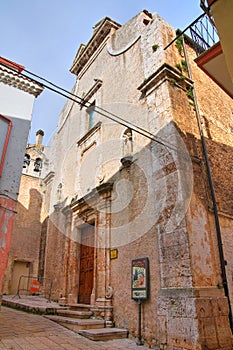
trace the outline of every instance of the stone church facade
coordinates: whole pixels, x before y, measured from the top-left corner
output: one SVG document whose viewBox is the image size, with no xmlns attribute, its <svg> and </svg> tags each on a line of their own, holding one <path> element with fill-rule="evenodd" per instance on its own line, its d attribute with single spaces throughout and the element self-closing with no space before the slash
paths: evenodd
<svg viewBox="0 0 233 350">
<path fill-rule="evenodd" d="M 138 303 L 132 297 L 132 260 L 148 258 L 148 298 L 142 302 L 142 337 L 146 343 L 166 349 L 232 349 L 232 338 L 229 317 L 233 301 L 233 262 L 232 257 L 233 243 L 232 161 L 233 131 L 232 116 L 233 104 L 231 99 L 195 65 L 193 43 L 188 38 L 171 46 L 166 50 L 162 49 L 175 37 L 175 30 L 157 15 L 142 11 L 123 26 L 106 17 L 96 25 L 88 44 L 80 46 L 70 71 L 77 76 L 75 85 L 60 115 L 57 131 L 45 153 L 50 165 L 42 173 L 41 191 L 43 198 L 43 210 L 47 213 L 43 228 L 43 254 L 38 264 L 41 277 L 51 278 L 53 282 L 52 298 L 68 303 L 92 304 L 110 326 L 127 328 L 132 337 L 138 335 L 137 321 Z M 216 231 L 216 219 L 210 186 L 210 175 L 207 171 L 200 130 L 205 140 L 218 207 L 218 215 L 221 231 L 222 246 Z M 193 81 L 197 98 L 193 94 Z"/>
</svg>

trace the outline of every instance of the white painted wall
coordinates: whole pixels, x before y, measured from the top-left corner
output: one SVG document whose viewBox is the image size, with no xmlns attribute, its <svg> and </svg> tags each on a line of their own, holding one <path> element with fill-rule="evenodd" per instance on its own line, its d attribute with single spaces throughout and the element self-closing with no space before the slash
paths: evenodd
<svg viewBox="0 0 233 350">
<path fill-rule="evenodd" d="M 34 101 L 35 97 L 34 96 L 16 88 L 2 83 L 0 83 L 0 113 L 8 117 L 16 117 L 20 119 L 31 120 Z"/>
<path fill-rule="evenodd" d="M 12 121 L 12 127 L 8 145 L 1 178 L 0 179 L 0 196 L 6 196 L 14 200 L 17 199 L 20 183 L 22 172 L 23 161 L 27 143 L 28 136 L 30 128 L 33 108 L 35 96 L 17 88 L 0 82 L 0 114 L 6 117 Z M 5 142 L 5 140 L 0 140 L 1 144 Z"/>
</svg>

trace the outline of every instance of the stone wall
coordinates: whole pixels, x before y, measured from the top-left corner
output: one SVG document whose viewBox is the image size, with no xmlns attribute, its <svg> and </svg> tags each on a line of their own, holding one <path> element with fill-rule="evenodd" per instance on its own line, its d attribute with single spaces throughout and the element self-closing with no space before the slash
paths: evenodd
<svg viewBox="0 0 233 350">
<path fill-rule="evenodd" d="M 53 279 L 53 298 L 63 296 L 77 301 L 79 268 L 79 232 L 82 226 L 95 223 L 95 253 L 93 290 L 91 296 L 92 304 L 104 306 L 114 305 L 113 320 L 118 327 L 125 327 L 129 329 L 131 336 L 137 336 L 137 303 L 131 299 L 131 260 L 140 257 L 148 257 L 150 265 L 150 298 L 142 304 L 142 336 L 147 343 L 166 349 L 230 349 L 232 340 L 229 326 L 227 301 L 223 293 L 218 249 L 208 181 L 193 100 L 190 91 L 192 81 L 185 69 L 180 70 L 184 57 L 173 44 L 166 52 L 162 48 L 174 37 L 174 30 L 156 14 L 151 18 L 144 13 L 139 15 L 109 38 L 108 46 L 102 42 L 98 49 L 78 75 L 75 90 L 78 96 L 89 96 L 86 107 L 68 103 L 61 113 L 58 131 L 52 141 L 48 157 L 53 160 L 54 178 L 44 184 L 49 203 L 49 220 L 46 234 L 45 275 Z M 232 231 L 232 199 L 230 195 L 232 164 L 232 141 L 231 129 L 232 101 L 195 65 L 193 49 L 187 44 L 207 146 L 209 154 L 221 217 L 224 252 L 228 261 L 227 272 L 232 297 L 231 235 Z M 95 114 L 95 126 L 89 130 L 87 107 L 94 103 L 105 110 Z M 123 136 L 128 126 L 132 128 L 131 146 L 132 154 L 124 158 L 122 151 L 126 142 Z M 123 119 L 120 125 L 108 119 L 106 110 L 111 112 L 110 117 L 119 116 Z M 110 260 L 109 253 L 110 249 L 118 249 L 118 258 Z M 113 300 L 106 299 L 106 291 L 110 286 L 113 290 Z M 142 135 L 142 128 L 147 130 L 147 137 Z M 67 211 L 70 206 L 72 213 Z"/>
<path fill-rule="evenodd" d="M 40 247 L 41 227 L 42 197 L 40 189 L 40 180 L 23 174 L 21 181 L 20 189 L 16 211 L 15 219 L 12 230 L 12 235 L 10 248 L 7 268 L 4 279 L 3 293 L 11 293 L 13 267 L 15 262 L 28 262 L 30 265 L 30 275 L 37 276 L 38 272 L 39 254 Z"/>
</svg>

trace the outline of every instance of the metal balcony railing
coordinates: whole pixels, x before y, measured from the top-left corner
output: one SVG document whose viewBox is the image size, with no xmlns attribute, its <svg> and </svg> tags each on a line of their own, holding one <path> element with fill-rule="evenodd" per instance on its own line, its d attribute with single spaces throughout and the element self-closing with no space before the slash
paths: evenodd
<svg viewBox="0 0 233 350">
<path fill-rule="evenodd" d="M 211 47 L 219 41 L 219 39 L 217 31 L 213 21 L 207 14 L 203 14 L 203 16 L 195 21 L 188 27 L 187 31 L 189 31 L 192 39 L 194 43 L 194 47 L 197 55 L 199 55 L 210 48 Z"/>
<path fill-rule="evenodd" d="M 164 49 L 165 50 L 177 40 L 181 36 L 184 34 L 192 40 L 192 44 L 198 57 L 202 53 L 207 50 L 219 41 L 219 39 L 217 31 L 213 21 L 209 14 L 203 13 L 187 27 L 182 31 L 178 29 L 176 38 L 171 41 Z"/>
</svg>

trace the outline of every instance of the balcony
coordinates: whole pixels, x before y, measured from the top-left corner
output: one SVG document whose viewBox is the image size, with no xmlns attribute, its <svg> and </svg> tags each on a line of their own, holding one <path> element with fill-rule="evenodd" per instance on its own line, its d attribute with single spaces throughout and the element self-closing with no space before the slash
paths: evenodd
<svg viewBox="0 0 233 350">
<path fill-rule="evenodd" d="M 232 32 L 233 10 L 233 0 L 201 0 L 201 6 L 204 11 L 205 12 L 195 20 L 184 30 L 177 35 L 179 36 L 185 33 L 192 38 L 193 45 L 195 49 L 197 56 L 195 60 L 199 68 L 203 70 L 214 81 L 233 99 L 233 47 Z M 177 38 L 176 37 L 165 49 L 171 45 Z"/>
<path fill-rule="evenodd" d="M 197 57 L 195 61 L 199 67 L 209 76 L 233 99 L 233 58 L 232 29 L 233 4 L 231 0 L 208 0 L 206 7 L 205 5 L 205 1 L 201 1 L 202 7 L 205 11 L 205 14 L 195 22 L 192 23 L 188 29 L 193 40 L 195 42 Z"/>
</svg>

